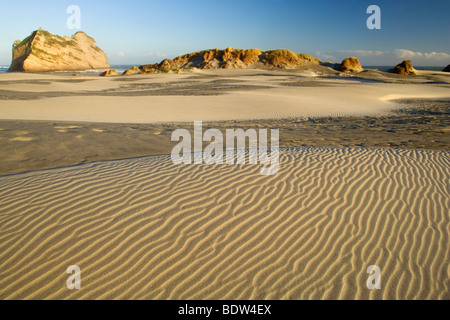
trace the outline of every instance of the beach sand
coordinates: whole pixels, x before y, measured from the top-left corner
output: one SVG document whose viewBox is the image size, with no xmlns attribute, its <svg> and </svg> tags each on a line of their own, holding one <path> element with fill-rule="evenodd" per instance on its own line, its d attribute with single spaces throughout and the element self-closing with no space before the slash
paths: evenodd
<svg viewBox="0 0 450 320">
<path fill-rule="evenodd" d="M 167 155 L 128 160 L 100 162 L 71 167 L 0 177 L 1 272 L 0 283 L 0 298 L 5 299 L 449 299 L 449 178 L 450 154 L 446 152 L 406 150 L 335 148 L 299 148 L 280 151 L 280 172 L 274 176 L 260 176 L 258 165 L 195 165 L 175 166 Z M 81 267 L 81 290 L 66 289 L 67 267 L 73 264 Z M 381 290 L 368 290 L 366 268 L 375 264 L 381 268 Z"/>
<path fill-rule="evenodd" d="M 170 154 L 175 144 L 171 140 L 172 133 L 179 128 L 188 129 L 193 135 L 193 122 L 141 123 L 99 123 L 66 121 L 60 122 L 27 120 L 0 120 L 0 164 L 0 175 L 72 165 L 94 161 L 120 159 L 155 155 Z M 225 132 L 229 129 L 253 129 L 276 128 L 280 130 L 279 146 L 283 147 L 304 146 L 339 147 L 394 148 L 450 151 L 450 99 L 424 100 L 402 100 L 394 110 L 370 116 L 351 116 L 308 118 L 309 117 L 253 120 L 208 121 L 203 123 L 204 130 L 212 128 Z M 209 143 L 203 142 L 204 147 Z"/>
<path fill-rule="evenodd" d="M 101 78 L 89 76 L 75 77 L 57 74 L 0 74 L 0 299 L 450 299 L 450 272 L 448 266 L 450 248 L 449 185 L 450 149 L 448 116 L 450 77 L 443 72 L 423 72 L 417 77 L 396 76 L 374 71 L 351 75 L 317 69 L 292 72 L 257 70 L 220 70 L 173 74 Z M 280 171 L 274 176 L 260 176 L 260 165 L 174 165 L 168 155 L 175 144 L 169 139 L 175 127 L 192 130 L 193 120 L 203 120 L 206 128 L 280 128 L 280 150 Z M 81 267 L 81 290 L 68 290 L 66 270 L 71 264 Z M 368 290 L 366 268 L 375 264 L 381 268 L 381 290 Z"/>
<path fill-rule="evenodd" d="M 397 148 L 443 150 L 450 150 L 448 109 L 450 98 L 450 75 L 443 72 L 424 72 L 422 76 L 412 77 L 389 74 L 370 70 L 356 75 L 334 72 L 328 68 L 321 67 L 315 70 L 285 71 L 251 70 L 214 70 L 169 74 L 123 76 L 106 78 L 91 76 L 74 77 L 66 74 L 0 74 L 0 175 L 79 164 L 91 161 L 119 159 L 170 153 L 174 145 L 170 140 L 172 132 L 179 127 L 192 131 L 193 121 L 203 120 L 205 128 L 245 128 L 280 128 L 280 147 L 307 146 Z M 422 114 L 402 112 L 412 107 L 427 108 Z M 401 103 L 398 99 L 407 99 Z"/>
<path fill-rule="evenodd" d="M 342 116 L 357 115 L 374 115 L 396 107 L 392 100 L 404 98 L 449 98 L 450 76 L 446 76 L 449 82 L 436 84 L 436 80 L 432 77 L 405 79 L 377 78 L 373 79 L 354 76 L 330 77 L 313 76 L 309 73 L 274 73 L 258 70 L 217 70 L 199 73 L 156 75 L 137 75 L 125 77 L 100 78 L 94 77 L 69 77 L 61 75 L 26 75 L 8 74 L 0 78 L 0 119 L 11 120 L 87 121 L 92 122 L 125 123 L 138 123 L 276 119 L 292 117 Z"/>
</svg>

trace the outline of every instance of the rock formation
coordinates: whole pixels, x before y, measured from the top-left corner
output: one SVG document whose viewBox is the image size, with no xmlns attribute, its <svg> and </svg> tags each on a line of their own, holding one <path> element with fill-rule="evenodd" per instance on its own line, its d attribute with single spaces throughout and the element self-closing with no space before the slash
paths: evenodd
<svg viewBox="0 0 450 320">
<path fill-rule="evenodd" d="M 450 72 L 450 63 L 449 65 L 442 70 L 442 71 L 446 72 Z"/>
<path fill-rule="evenodd" d="M 271 68 L 276 68 L 289 69 L 310 63 L 319 64 L 320 60 L 305 54 L 298 54 L 286 49 L 272 50 L 264 52 L 259 49 L 250 49 L 246 50 L 242 49 L 227 48 L 223 50 L 215 49 L 196 52 L 180 56 L 172 60 L 166 59 L 158 64 L 141 65 L 139 68 L 143 73 L 154 73 L 162 71 L 176 71 L 182 69 L 188 69 L 192 68 L 203 69 L 213 69 L 248 68 L 260 66 L 265 66 Z"/>
<path fill-rule="evenodd" d="M 394 68 L 392 72 L 397 74 L 404 75 L 416 75 L 416 71 L 413 67 L 410 60 L 404 60 L 403 62 L 399 64 Z"/>
<path fill-rule="evenodd" d="M 142 74 L 143 73 L 150 73 L 156 71 L 159 67 L 159 65 L 157 64 L 149 64 L 145 65 L 141 65 L 139 68 Z"/>
<path fill-rule="evenodd" d="M 128 75 L 137 74 L 141 72 L 141 70 L 135 66 L 133 66 L 133 67 L 129 69 L 124 71 L 123 74 L 124 75 Z"/>
<path fill-rule="evenodd" d="M 360 72 L 364 70 L 361 65 L 357 57 L 349 57 L 344 59 L 338 68 L 338 71 L 345 72 Z"/>
<path fill-rule="evenodd" d="M 107 70 L 99 74 L 99 76 L 109 76 L 118 75 L 117 70 L 113 69 L 109 70 Z"/>
<path fill-rule="evenodd" d="M 83 32 L 77 32 L 72 37 L 53 35 L 46 31 L 40 28 L 22 41 L 18 40 L 14 42 L 13 49 L 13 60 L 8 72 L 35 72 L 58 71 L 67 71 L 110 68 L 106 55 L 100 48 L 95 45 L 95 40 Z"/>
<path fill-rule="evenodd" d="M 301 65 L 303 65 L 309 62 L 318 63 L 320 62 L 320 59 L 312 58 L 314 57 L 304 54 L 297 54 L 289 50 L 285 49 L 280 49 L 274 50 L 267 51 L 263 53 L 263 57 L 261 61 L 267 66 L 280 68 L 285 69 L 291 69 Z"/>
</svg>

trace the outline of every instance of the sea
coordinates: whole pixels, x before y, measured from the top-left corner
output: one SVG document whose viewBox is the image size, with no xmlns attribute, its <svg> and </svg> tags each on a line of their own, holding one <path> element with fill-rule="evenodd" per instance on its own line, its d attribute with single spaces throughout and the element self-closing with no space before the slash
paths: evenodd
<svg viewBox="0 0 450 320">
<path fill-rule="evenodd" d="M 63 72 L 60 73 L 78 73 L 86 75 L 97 75 L 106 70 L 104 69 L 97 70 L 77 71 Z M 415 69 L 420 70 L 442 71 L 446 66 L 414 66 Z M 372 69 L 381 71 L 386 72 L 390 72 L 393 68 L 393 66 L 362 66 L 366 69 Z M 116 69 L 119 75 L 126 70 L 130 68 L 135 65 L 111 65 L 111 69 Z M 9 66 L 4 65 L 0 65 L 0 73 L 4 73 L 8 71 Z"/>
<path fill-rule="evenodd" d="M 71 73 L 69 74 L 78 73 L 84 75 L 97 75 L 103 72 L 108 69 L 99 69 L 95 70 L 76 71 L 72 71 L 68 72 L 66 71 L 54 72 L 57 73 Z M 126 70 L 136 65 L 111 65 L 111 69 L 116 69 L 118 73 L 119 74 L 123 73 Z M 9 68 L 9 66 L 4 65 L 0 65 L 0 73 L 6 73 Z"/>
<path fill-rule="evenodd" d="M 391 72 L 394 67 L 395 66 L 363 66 L 364 69 L 369 69 L 376 70 L 384 72 Z M 424 70 L 437 71 L 441 71 L 446 67 L 444 66 L 415 66 L 413 67 L 417 70 Z"/>
</svg>

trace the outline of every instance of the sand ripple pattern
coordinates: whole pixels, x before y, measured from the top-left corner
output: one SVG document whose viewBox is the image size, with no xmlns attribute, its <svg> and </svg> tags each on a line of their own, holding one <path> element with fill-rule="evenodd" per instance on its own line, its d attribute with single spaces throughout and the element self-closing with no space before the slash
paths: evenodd
<svg viewBox="0 0 450 320">
<path fill-rule="evenodd" d="M 402 150 L 318 148 L 297 148 L 280 150 L 280 172 L 274 176 L 260 176 L 260 165 L 204 165 L 174 166 L 168 156 L 101 162 L 71 167 L 0 177 L 0 299 L 450 299 L 449 152 Z M 81 290 L 68 290 L 66 268 L 73 264 L 81 267 Z M 374 264 L 381 268 L 381 290 L 368 290 L 366 268 Z"/>
</svg>

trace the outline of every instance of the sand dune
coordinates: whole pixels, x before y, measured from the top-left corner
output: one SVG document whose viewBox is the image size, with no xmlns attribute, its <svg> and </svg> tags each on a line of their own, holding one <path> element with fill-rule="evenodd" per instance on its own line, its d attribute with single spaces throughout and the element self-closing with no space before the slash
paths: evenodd
<svg viewBox="0 0 450 320">
<path fill-rule="evenodd" d="M 275 176 L 261 176 L 257 165 L 207 166 L 174 166 L 168 156 L 160 156 L 103 162 L 0 177 L 0 299 L 7 299 L 145 299 L 446 299 L 450 299 L 449 247 L 450 209 L 449 178 L 450 156 L 449 152 L 377 149 L 302 148 L 280 150 L 280 172 Z M 66 288 L 66 268 L 73 263 L 81 268 L 82 289 L 71 291 Z M 377 264 L 381 269 L 381 290 L 368 290 L 366 268 Z"/>
</svg>

